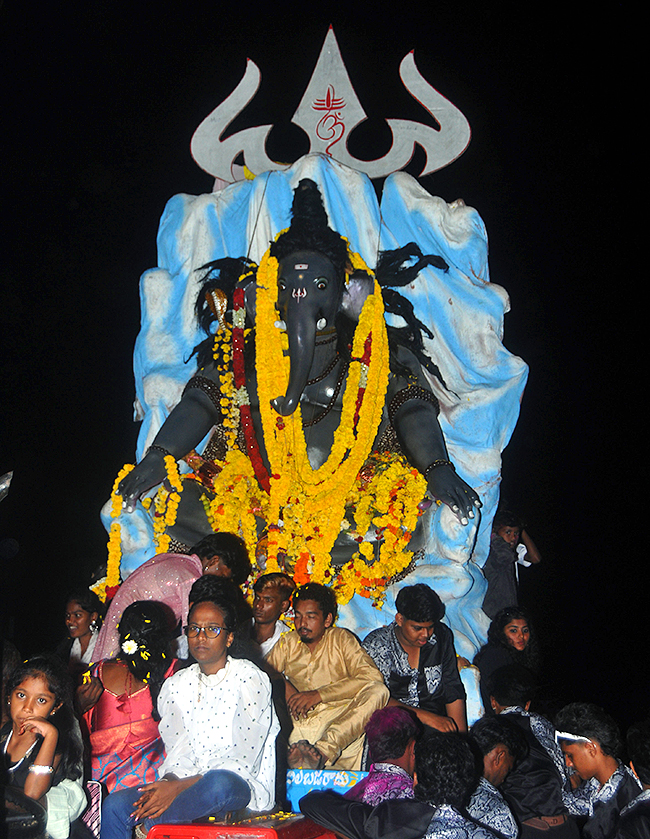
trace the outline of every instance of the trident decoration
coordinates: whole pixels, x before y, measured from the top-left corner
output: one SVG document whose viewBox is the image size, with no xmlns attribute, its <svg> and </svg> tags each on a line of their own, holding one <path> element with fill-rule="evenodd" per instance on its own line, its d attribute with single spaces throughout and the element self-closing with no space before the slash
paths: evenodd
<svg viewBox="0 0 650 839">
<path fill-rule="evenodd" d="M 469 124 L 465 116 L 426 81 L 416 67 L 413 52 L 408 53 L 401 62 L 399 70 L 402 82 L 407 90 L 437 122 L 439 130 L 411 120 L 386 119 L 393 136 L 393 143 L 387 154 L 377 160 L 363 161 L 350 155 L 346 141 L 354 128 L 367 118 L 350 80 L 333 31 L 330 26 L 313 74 L 301 101 L 291 120 L 309 136 L 311 153 L 322 153 L 373 178 L 379 178 L 404 168 L 412 158 L 416 143 L 422 147 L 427 160 L 420 176 L 426 175 L 445 167 L 459 157 L 468 146 L 471 134 Z M 266 154 L 265 144 L 272 125 L 264 125 L 242 130 L 222 140 L 228 126 L 251 101 L 259 88 L 261 74 L 254 62 L 248 59 L 244 76 L 236 88 L 197 128 L 191 142 L 191 152 L 196 162 L 203 170 L 227 183 L 244 178 L 243 167 L 233 167 L 234 160 L 242 153 L 247 168 L 256 175 L 266 171 L 287 169 L 289 165 L 274 162 Z"/>
</svg>

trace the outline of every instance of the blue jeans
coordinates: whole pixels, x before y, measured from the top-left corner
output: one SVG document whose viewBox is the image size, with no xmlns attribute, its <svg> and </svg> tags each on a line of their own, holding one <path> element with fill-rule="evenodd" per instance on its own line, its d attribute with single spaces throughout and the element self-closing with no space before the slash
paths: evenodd
<svg viewBox="0 0 650 839">
<path fill-rule="evenodd" d="M 233 772 L 222 770 L 214 770 L 203 775 L 197 782 L 180 793 L 162 815 L 154 819 L 144 820 L 144 829 L 148 831 L 155 823 L 179 824 L 214 815 L 218 815 L 246 807 L 250 799 L 250 789 L 247 783 Z M 115 791 L 108 795 L 102 806 L 101 839 L 130 839 L 136 821 L 131 816 L 135 803 L 142 793 L 136 788 Z"/>
</svg>

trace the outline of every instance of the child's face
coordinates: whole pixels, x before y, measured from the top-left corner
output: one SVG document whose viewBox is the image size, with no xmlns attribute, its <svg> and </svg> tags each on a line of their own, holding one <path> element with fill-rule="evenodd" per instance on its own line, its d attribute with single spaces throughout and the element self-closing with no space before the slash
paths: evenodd
<svg viewBox="0 0 650 839">
<path fill-rule="evenodd" d="M 567 766 L 573 768 L 580 778 L 585 781 L 591 779 L 595 775 L 597 770 L 596 761 L 596 744 L 592 743 L 570 742 L 562 741 L 561 744 Z"/>
<path fill-rule="evenodd" d="M 56 697 L 50 690 L 47 682 L 43 676 L 35 676 L 24 679 L 12 692 L 10 698 L 10 717 L 15 724 L 20 725 L 35 717 L 46 718 L 57 708 Z"/>
<path fill-rule="evenodd" d="M 519 540 L 520 534 L 520 530 L 518 527 L 508 526 L 503 526 L 497 530 L 497 534 L 508 544 L 512 547 L 516 546 Z"/>
</svg>

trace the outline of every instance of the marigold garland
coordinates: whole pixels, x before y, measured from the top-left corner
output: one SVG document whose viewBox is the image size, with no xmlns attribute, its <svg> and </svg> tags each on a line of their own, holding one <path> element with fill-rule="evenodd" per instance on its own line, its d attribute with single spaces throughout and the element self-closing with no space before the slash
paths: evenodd
<svg viewBox="0 0 650 839">
<path fill-rule="evenodd" d="M 373 294 L 368 296 L 355 331 L 340 419 L 328 459 L 319 469 L 312 469 L 308 458 L 300 407 L 288 417 L 278 417 L 270 402 L 280 392 L 286 392 L 289 376 L 290 359 L 283 353 L 282 334 L 275 328 L 277 292 L 277 261 L 266 252 L 257 271 L 256 324 L 258 333 L 265 339 L 256 343 L 256 368 L 258 375 L 258 392 L 265 444 L 271 468 L 271 484 L 269 518 L 268 558 L 275 566 L 279 553 L 298 559 L 293 576 L 299 584 L 307 579 L 323 583 L 331 582 L 330 553 L 341 528 L 347 496 L 361 467 L 368 457 L 382 417 L 389 372 L 388 345 L 381 292 L 376 281 Z M 354 267 L 369 272 L 360 256 L 350 254 Z"/>
</svg>

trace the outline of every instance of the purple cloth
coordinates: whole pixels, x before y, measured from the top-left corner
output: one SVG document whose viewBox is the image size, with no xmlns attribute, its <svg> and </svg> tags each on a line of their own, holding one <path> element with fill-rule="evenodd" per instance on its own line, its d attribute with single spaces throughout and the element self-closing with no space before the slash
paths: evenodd
<svg viewBox="0 0 650 839">
<path fill-rule="evenodd" d="M 376 763 L 371 766 L 369 774 L 343 796 L 348 799 L 362 802 L 374 806 L 386 800 L 403 799 L 410 799 L 414 798 L 413 787 L 413 778 L 404 770 L 394 764 L 388 763 Z"/>
</svg>

